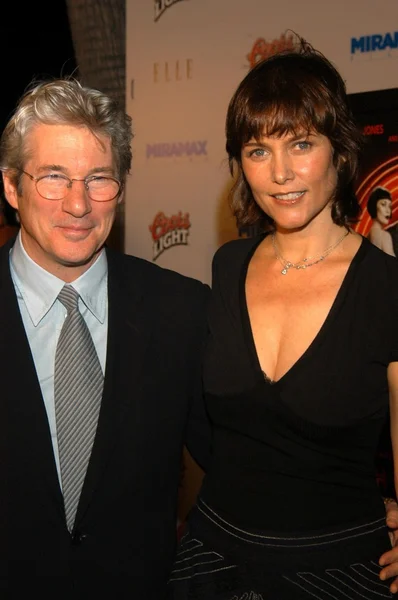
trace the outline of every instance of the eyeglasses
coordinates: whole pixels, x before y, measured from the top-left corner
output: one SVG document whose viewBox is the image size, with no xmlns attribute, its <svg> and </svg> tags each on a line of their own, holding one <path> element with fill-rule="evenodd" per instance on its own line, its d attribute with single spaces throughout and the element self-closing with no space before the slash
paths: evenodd
<svg viewBox="0 0 398 600">
<path fill-rule="evenodd" d="M 21 172 L 28 176 L 31 180 L 35 182 L 36 189 L 39 195 L 48 200 L 61 200 L 66 197 L 72 186 L 74 181 L 82 181 L 90 199 L 97 202 L 106 202 L 114 199 L 120 194 L 123 184 L 114 178 L 105 176 L 91 175 L 83 179 L 72 179 L 62 174 L 54 173 L 36 177 L 21 169 Z"/>
</svg>

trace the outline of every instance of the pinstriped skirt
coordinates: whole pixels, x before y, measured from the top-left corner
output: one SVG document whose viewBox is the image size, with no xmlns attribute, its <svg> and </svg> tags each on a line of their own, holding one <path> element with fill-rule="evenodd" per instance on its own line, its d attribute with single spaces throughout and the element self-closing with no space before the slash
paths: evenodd
<svg viewBox="0 0 398 600">
<path fill-rule="evenodd" d="M 169 600 L 368 600 L 381 600 L 394 597 L 389 590 L 388 582 L 380 581 L 378 560 L 381 554 L 391 548 L 384 517 L 365 523 L 355 523 L 339 530 L 326 530 L 297 535 L 281 536 L 259 531 L 241 529 L 226 521 L 200 498 L 188 519 L 187 527 L 179 545 L 175 562 L 168 585 Z"/>
</svg>

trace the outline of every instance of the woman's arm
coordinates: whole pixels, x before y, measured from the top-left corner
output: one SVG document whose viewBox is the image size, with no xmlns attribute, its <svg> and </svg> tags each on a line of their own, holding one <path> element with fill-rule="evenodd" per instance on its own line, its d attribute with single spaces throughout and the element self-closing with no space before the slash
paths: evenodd
<svg viewBox="0 0 398 600">
<path fill-rule="evenodd" d="M 395 578 L 390 587 L 390 591 L 394 593 L 398 592 L 398 504 L 393 499 L 389 499 L 386 503 L 386 519 L 387 525 L 390 529 L 390 535 L 393 548 L 381 556 L 379 562 L 380 566 L 384 567 L 380 573 L 380 577 L 383 581 L 391 578 Z"/>
<path fill-rule="evenodd" d="M 380 565 L 384 567 L 379 575 L 382 580 L 395 577 L 390 587 L 392 593 L 398 592 L 398 506 L 394 499 L 390 499 L 386 504 L 386 515 L 388 527 L 392 530 L 391 538 L 393 549 L 383 554 L 379 561 Z M 395 489 L 398 490 L 398 362 L 391 362 L 388 368 L 389 401 L 390 407 L 390 430 L 393 454 L 394 466 L 394 481 Z"/>
<path fill-rule="evenodd" d="M 390 431 L 392 446 L 394 465 L 394 480 L 395 490 L 398 490 L 398 362 L 391 362 L 388 367 L 388 380 L 389 396 L 390 418 Z"/>
</svg>

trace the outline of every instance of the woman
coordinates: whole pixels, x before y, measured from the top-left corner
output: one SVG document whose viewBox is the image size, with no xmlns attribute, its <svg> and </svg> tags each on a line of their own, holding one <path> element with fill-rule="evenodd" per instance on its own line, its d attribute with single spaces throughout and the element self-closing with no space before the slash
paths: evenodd
<svg viewBox="0 0 398 600">
<path fill-rule="evenodd" d="M 392 215 L 392 197 L 390 191 L 383 187 L 379 186 L 374 188 L 369 196 L 367 204 L 367 211 L 373 220 L 371 228 L 368 236 L 370 241 L 379 248 L 390 255 L 395 256 L 391 234 L 383 229 L 388 225 Z"/>
<path fill-rule="evenodd" d="M 229 105 L 226 125 L 227 149 L 232 173 L 237 175 L 232 208 L 239 224 L 261 227 L 265 232 L 254 238 L 233 241 L 220 248 L 213 261 L 213 290 L 209 316 L 210 336 L 205 359 L 204 380 L 208 411 L 213 424 L 213 457 L 195 508 L 191 511 L 185 536 L 181 541 L 170 582 L 172 599 L 268 600 L 390 598 L 388 583 L 379 579 L 378 557 L 391 547 L 384 521 L 385 512 L 376 481 L 374 466 L 378 438 L 388 411 L 388 387 L 390 383 L 393 424 L 398 402 L 398 274 L 396 261 L 350 229 L 360 213 L 353 186 L 362 138 L 349 111 L 344 81 L 329 61 L 302 40 L 296 50 L 275 55 L 254 67 L 240 84 Z"/>
</svg>

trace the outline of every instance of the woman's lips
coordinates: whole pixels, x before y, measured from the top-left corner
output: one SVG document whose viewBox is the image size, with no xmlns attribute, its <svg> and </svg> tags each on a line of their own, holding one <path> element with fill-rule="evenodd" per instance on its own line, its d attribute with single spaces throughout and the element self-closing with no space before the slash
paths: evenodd
<svg viewBox="0 0 398 600">
<path fill-rule="evenodd" d="M 281 193 L 277 194 L 273 194 L 272 197 L 278 201 L 278 202 L 288 204 L 293 204 L 297 202 L 305 193 L 305 191 L 296 191 L 298 192 Z"/>
</svg>

